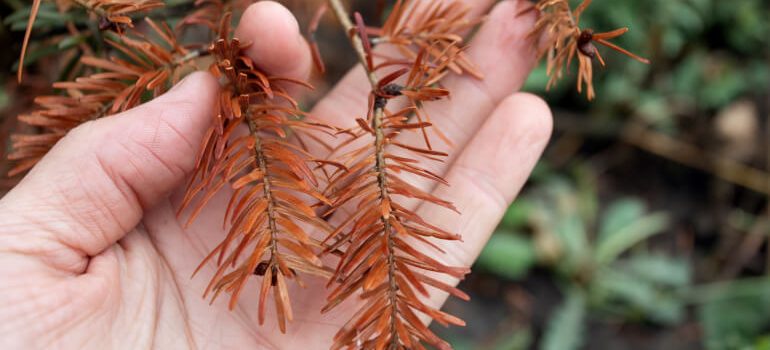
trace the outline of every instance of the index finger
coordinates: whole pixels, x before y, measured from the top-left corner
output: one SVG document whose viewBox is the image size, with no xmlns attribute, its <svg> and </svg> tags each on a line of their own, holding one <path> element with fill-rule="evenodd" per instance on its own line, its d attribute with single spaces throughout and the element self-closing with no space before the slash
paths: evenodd
<svg viewBox="0 0 770 350">
<path fill-rule="evenodd" d="M 235 36 L 244 42 L 252 44 L 245 50 L 249 57 L 261 68 L 272 75 L 304 81 L 308 79 L 312 65 L 312 58 L 310 48 L 301 33 L 298 22 L 290 11 L 282 5 L 273 1 L 260 1 L 248 7 L 244 13 L 235 32 Z"/>
</svg>

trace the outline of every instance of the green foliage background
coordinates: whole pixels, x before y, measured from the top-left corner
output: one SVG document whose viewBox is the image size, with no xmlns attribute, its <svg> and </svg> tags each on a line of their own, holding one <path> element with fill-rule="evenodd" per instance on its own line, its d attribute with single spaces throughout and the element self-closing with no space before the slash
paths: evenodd
<svg viewBox="0 0 770 350">
<path fill-rule="evenodd" d="M 696 149 L 705 158 L 725 157 L 760 170 L 770 185 L 770 125 L 770 0 L 642 0 L 594 1 L 585 18 L 585 25 L 601 31 L 627 26 L 631 30 L 617 43 L 653 61 L 648 67 L 605 49 L 608 67 L 597 69 L 597 100 L 589 104 L 574 92 L 574 74 L 550 92 L 543 89 L 548 79 L 542 66 L 529 79 L 526 89 L 546 97 L 555 111 L 555 138 L 527 187 L 510 209 L 475 268 L 476 275 L 465 283 L 478 305 L 449 305 L 455 311 L 470 316 L 470 325 L 478 324 L 477 316 L 488 321 L 487 330 L 445 331 L 459 349 L 532 349 L 555 350 L 588 349 L 770 349 L 770 284 L 767 256 L 770 215 L 767 196 L 724 179 L 710 167 L 692 168 L 699 160 L 683 159 L 676 149 L 650 153 L 629 132 L 642 129 L 649 135 L 661 135 Z M 722 129 L 737 122 L 750 155 L 736 156 Z M 751 106 L 749 116 L 737 116 L 734 107 L 739 104 Z M 755 236 L 755 248 L 742 251 Z M 493 312 L 504 305 L 506 312 Z"/>
</svg>

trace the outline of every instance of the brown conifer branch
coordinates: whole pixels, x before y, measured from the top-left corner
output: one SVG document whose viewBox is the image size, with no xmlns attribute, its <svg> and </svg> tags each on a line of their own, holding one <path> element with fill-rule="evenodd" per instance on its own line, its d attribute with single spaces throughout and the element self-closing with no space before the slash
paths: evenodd
<svg viewBox="0 0 770 350">
<path fill-rule="evenodd" d="M 247 121 L 251 136 L 255 141 L 254 152 L 255 156 L 255 168 L 259 169 L 263 175 L 262 183 L 263 185 L 263 195 L 267 203 L 266 211 L 270 236 L 270 254 L 268 266 L 276 270 L 277 263 L 276 259 L 278 252 L 278 229 L 276 224 L 275 201 L 272 190 L 272 185 L 269 172 L 267 159 L 264 154 L 262 142 L 258 127 L 250 115 L 246 116 Z M 274 276 L 277 271 L 273 271 Z"/>
<path fill-rule="evenodd" d="M 387 164 L 385 158 L 385 136 L 383 128 L 383 118 L 387 101 L 383 103 L 375 103 L 372 121 L 372 128 L 375 134 L 375 141 L 374 145 L 376 153 L 375 171 L 377 172 L 378 184 L 380 191 L 380 202 L 389 199 L 387 180 Z M 389 300 L 391 310 L 390 331 L 391 344 L 398 344 L 398 337 L 396 325 L 398 318 L 398 286 L 396 281 L 395 246 L 393 240 L 394 231 L 390 226 L 388 213 L 380 218 L 383 224 L 383 231 L 387 236 Z M 356 29 L 340 0 L 329 0 L 329 4 L 349 38 L 361 64 L 365 70 L 373 91 L 377 91 L 379 84 L 379 79 L 374 71 L 369 67 L 367 53 L 361 36 L 356 33 Z"/>
<path fill-rule="evenodd" d="M 417 198 L 456 211 L 453 205 L 420 190 L 398 177 L 401 172 L 416 174 L 441 183 L 447 183 L 439 176 L 420 168 L 417 160 L 395 156 L 386 147 L 400 148 L 416 157 L 438 160 L 447 154 L 432 150 L 426 136 L 426 149 L 398 143 L 393 139 L 404 130 L 429 128 L 432 124 L 421 120 L 416 123 L 409 122 L 415 115 L 419 118 L 423 102 L 439 100 L 448 96 L 449 92 L 434 85 L 451 70 L 460 73 L 473 73 L 471 61 L 463 61 L 462 50 L 457 45 L 461 40 L 439 42 L 421 41 L 412 36 L 412 46 L 402 45 L 406 60 L 386 59 L 384 63 L 375 66 L 369 37 L 372 29 L 365 26 L 360 15 L 356 13 L 355 26 L 339 0 L 329 0 L 329 4 L 345 29 L 372 86 L 367 120 L 357 120 L 361 132 L 353 132 L 354 138 L 370 135 L 374 138 L 373 146 L 366 145 L 342 157 L 351 162 L 350 169 L 332 180 L 331 189 L 340 184 L 342 189 L 334 189 L 333 211 L 345 205 L 356 205 L 359 209 L 327 238 L 329 252 L 345 247 L 331 283 L 338 283 L 322 312 L 331 310 L 355 293 L 362 292 L 361 297 L 366 300 L 352 319 L 336 334 L 333 349 L 354 347 L 386 349 L 423 348 L 420 343 L 425 342 L 441 350 L 451 349 L 450 345 L 431 332 L 416 315 L 421 312 L 442 325 L 464 325 L 462 320 L 426 305 L 424 299 L 430 296 L 427 287 L 434 287 L 464 299 L 468 296 L 447 284 L 427 277 L 420 271 L 433 271 L 461 279 L 467 272 L 467 268 L 447 266 L 418 249 L 411 248 L 412 243 L 425 243 L 424 248 L 444 252 L 428 239 L 458 240 L 459 236 L 442 230 L 424 221 L 415 213 L 400 205 L 392 197 Z M 426 11 L 432 15 L 454 13 L 453 21 L 465 13 L 456 2 L 446 6 L 431 6 Z M 389 102 L 400 97 L 407 99 L 409 107 L 396 112 L 387 110 Z M 405 27 L 405 11 L 395 11 L 390 23 Z M 406 66 L 378 79 L 375 71 L 390 66 Z M 448 24 L 440 29 L 463 27 L 445 22 L 443 18 L 427 16 L 436 19 L 435 23 Z M 396 6 L 402 10 L 410 8 L 415 2 L 399 1 Z M 407 78 L 404 86 L 392 83 L 399 78 Z M 357 159 L 373 148 L 374 153 L 363 159 Z"/>
<path fill-rule="evenodd" d="M 380 219 L 383 225 L 383 233 L 387 236 L 388 292 L 389 305 L 391 314 L 389 328 L 391 348 L 399 345 L 399 340 L 396 323 L 399 317 L 398 304 L 398 292 L 399 288 L 396 279 L 396 249 L 393 239 L 396 233 L 391 227 L 389 218 L 390 212 L 383 214 Z M 374 148 L 376 153 L 375 170 L 377 174 L 377 180 L 380 192 L 379 202 L 387 201 L 389 197 L 387 181 L 387 164 L 385 158 L 385 152 L 386 140 L 383 128 L 383 121 L 387 100 L 381 103 L 375 102 L 371 126 L 375 136 Z M 369 59 L 362 37 L 357 33 L 354 25 L 340 0 L 329 0 L 329 4 L 341 24 L 345 30 L 361 64 L 364 68 L 372 88 L 372 93 L 376 94 L 380 84 L 379 79 L 369 63 Z"/>
<path fill-rule="evenodd" d="M 229 308 L 235 307 L 248 279 L 256 275 L 262 277 L 258 310 L 258 322 L 264 324 L 268 294 L 273 294 L 276 305 L 276 317 L 281 331 L 285 332 L 293 316 L 286 280 L 292 280 L 303 287 L 299 272 L 328 278 L 330 273 L 317 256 L 320 246 L 299 223 L 304 223 L 321 232 L 331 231 L 327 222 L 318 218 L 312 206 L 303 200 L 301 196 L 309 196 L 323 203 L 329 203 L 317 188 L 318 180 L 307 164 L 314 162 L 304 147 L 288 144 L 289 136 L 333 130 L 325 125 L 304 122 L 298 104 L 286 90 L 285 84 L 309 85 L 292 79 L 269 76 L 258 68 L 244 50 L 247 46 L 236 38 L 230 39 L 230 14 L 226 14 L 217 30 L 218 38 L 209 48 L 215 60 L 208 70 L 224 83 L 212 124 L 202 143 L 195 170 L 179 212 L 191 209 L 188 224 L 192 222 L 221 188 L 229 184 L 234 190 L 224 215 L 225 236 L 200 264 L 196 273 L 210 262 L 216 264 L 216 270 L 204 294 L 214 300 L 223 292 L 230 294 Z M 250 134 L 239 136 L 234 130 L 247 125 Z"/>
</svg>

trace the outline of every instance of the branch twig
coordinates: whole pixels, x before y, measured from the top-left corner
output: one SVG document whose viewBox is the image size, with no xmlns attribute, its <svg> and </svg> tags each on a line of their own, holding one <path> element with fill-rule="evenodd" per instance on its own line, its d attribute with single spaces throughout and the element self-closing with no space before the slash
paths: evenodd
<svg viewBox="0 0 770 350">
<path fill-rule="evenodd" d="M 396 266 L 395 259 L 396 255 L 395 236 L 388 217 L 389 213 L 383 213 L 380 219 L 383 224 L 383 234 L 387 236 L 388 272 L 388 283 L 391 318 L 389 327 L 391 342 L 397 342 L 398 336 L 396 321 L 399 316 L 398 303 L 398 293 L 399 289 L 396 278 Z M 383 103 L 375 102 L 371 125 L 375 135 L 374 145 L 376 156 L 376 160 L 374 169 L 378 175 L 378 181 L 381 202 L 388 201 L 389 197 L 387 174 L 387 163 L 385 159 L 385 153 L 386 139 L 383 126 L 387 101 Z M 339 0 L 328 0 L 330 6 L 346 32 L 371 85 L 372 93 L 376 95 L 379 85 L 379 78 L 369 65 L 369 60 L 363 40 L 358 34 L 356 28 L 350 18 L 349 14 Z"/>
<path fill-rule="evenodd" d="M 348 12 L 340 0 L 328 0 L 328 2 L 338 20 L 343 27 L 353 47 L 357 54 L 359 60 L 366 72 L 368 80 L 372 86 L 372 90 L 378 87 L 379 80 L 376 74 L 367 67 L 367 57 L 362 40 L 355 34 L 356 30 Z"/>
</svg>

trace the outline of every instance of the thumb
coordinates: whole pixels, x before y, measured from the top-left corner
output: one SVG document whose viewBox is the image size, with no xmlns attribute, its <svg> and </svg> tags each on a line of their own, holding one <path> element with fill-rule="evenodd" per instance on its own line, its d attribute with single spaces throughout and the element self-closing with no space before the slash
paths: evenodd
<svg viewBox="0 0 770 350">
<path fill-rule="evenodd" d="M 32 255 L 44 250 L 49 252 L 74 251 L 82 258 L 97 255 L 120 239 L 139 223 L 145 210 L 154 205 L 182 182 L 185 176 L 193 169 L 198 146 L 208 125 L 217 94 L 218 85 L 211 75 L 204 73 L 194 73 L 164 95 L 151 102 L 115 116 L 87 123 L 73 130 L 53 148 L 29 174 L 0 203 L 0 250 Z M 45 261 L 56 262 L 57 258 L 48 256 Z M 73 267 L 72 260 L 62 264 Z M 39 248 L 53 244 L 59 247 Z"/>
</svg>

